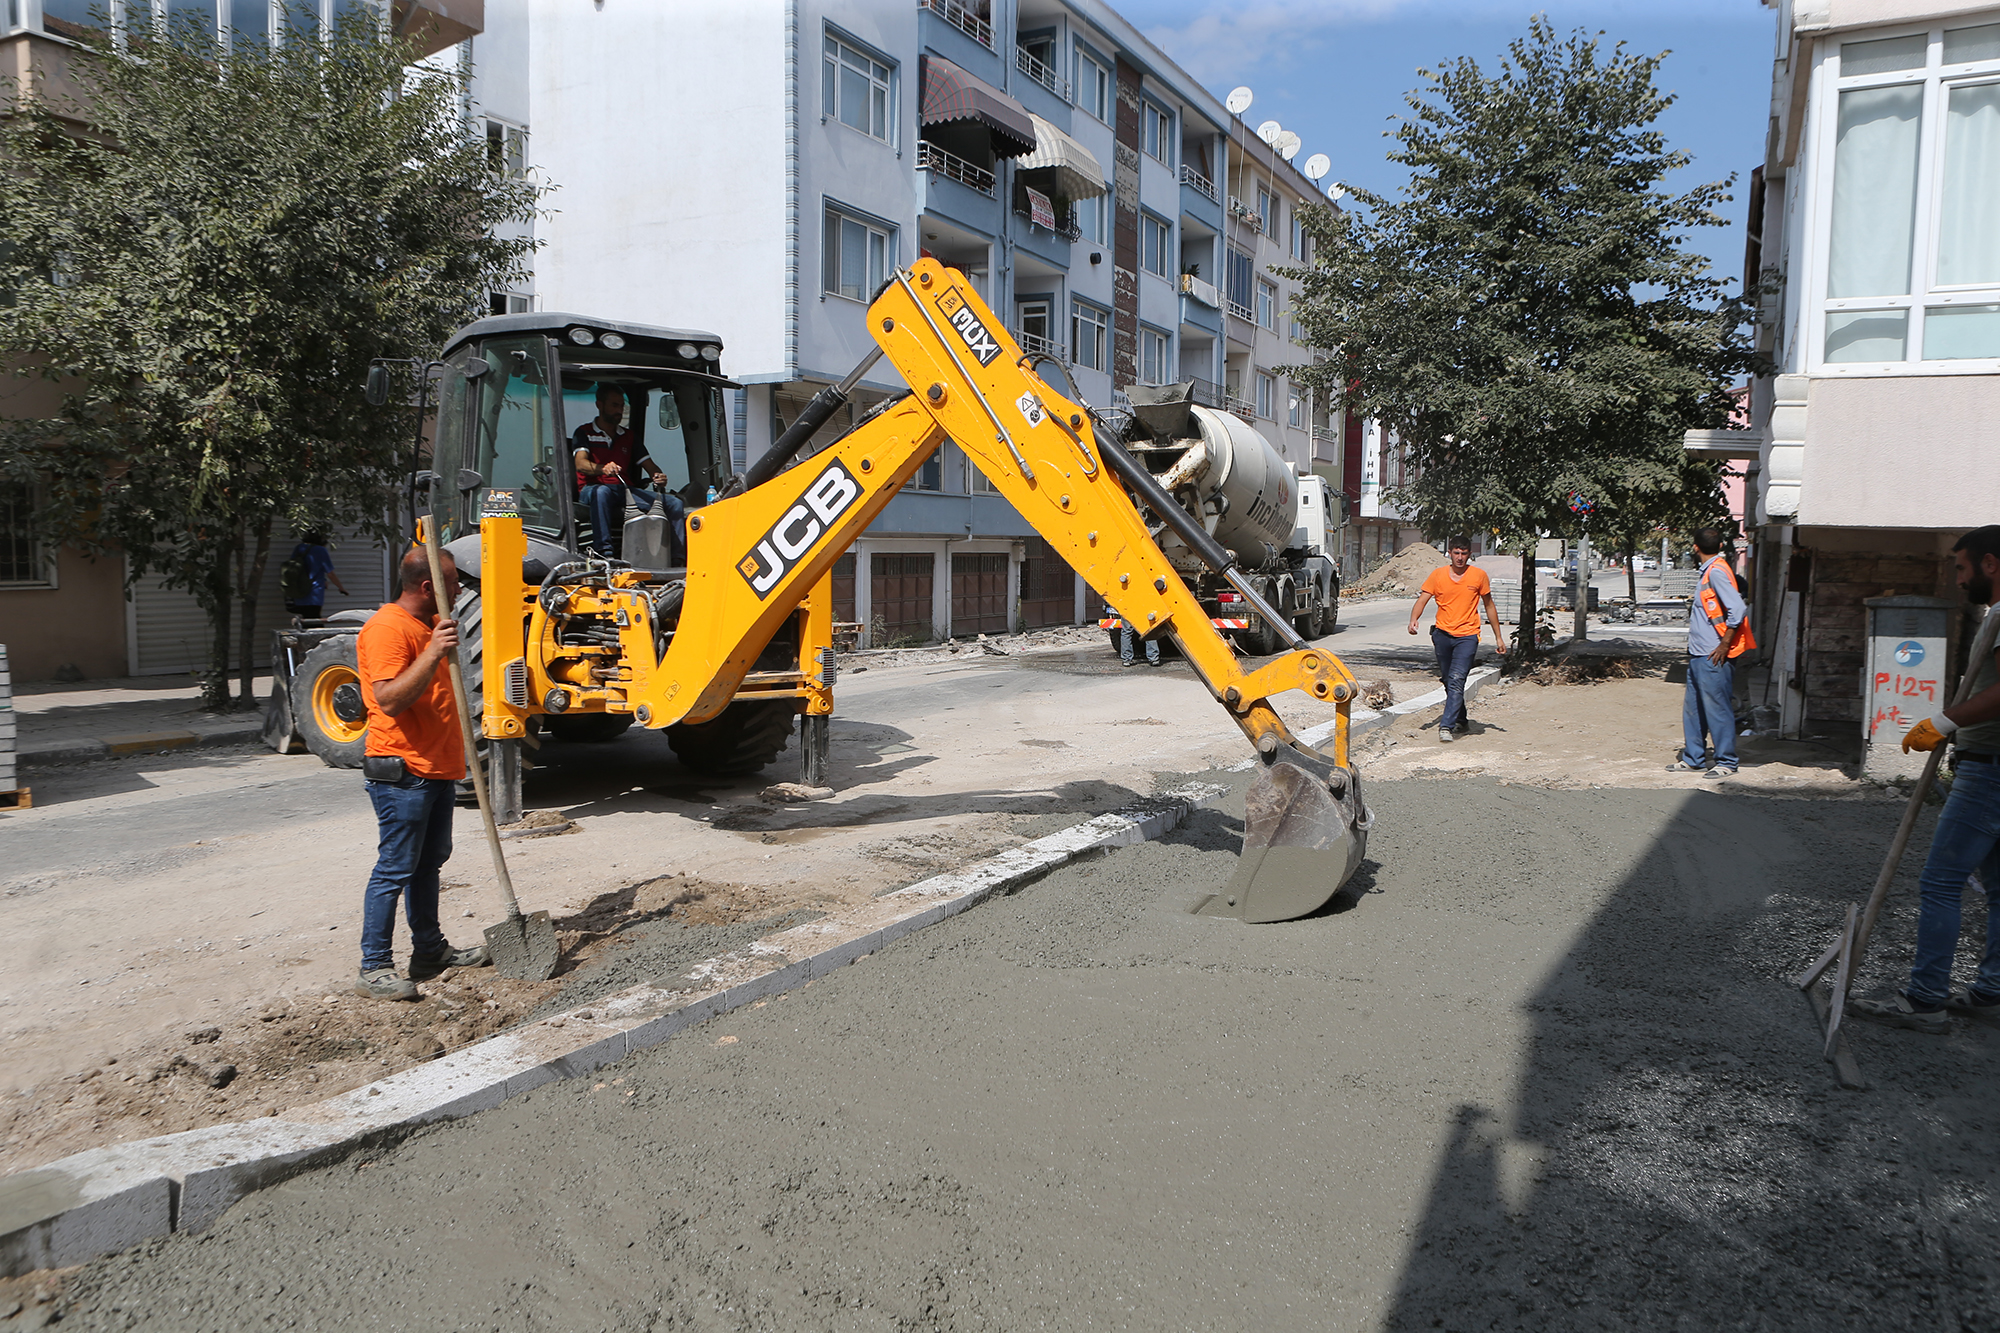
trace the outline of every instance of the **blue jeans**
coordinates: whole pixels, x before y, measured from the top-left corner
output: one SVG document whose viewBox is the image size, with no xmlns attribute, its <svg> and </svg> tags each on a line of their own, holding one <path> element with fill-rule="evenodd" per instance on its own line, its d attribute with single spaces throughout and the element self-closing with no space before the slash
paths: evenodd
<svg viewBox="0 0 2000 1333">
<path fill-rule="evenodd" d="M 1121 662 L 1128 663 L 1134 661 L 1135 649 L 1135 632 L 1129 624 L 1123 624 L 1121 630 L 1120 654 Z M 1157 665 L 1160 660 L 1160 645 L 1158 639 L 1146 639 L 1144 645 L 1146 659 L 1149 664 Z"/>
<path fill-rule="evenodd" d="M 1973 989 L 1983 998 L 2000 996 L 2000 907 L 1992 902 L 2000 886 L 2000 764 L 1966 762 L 1957 767 L 1955 781 L 1937 823 L 1919 883 L 1921 902 L 1915 956 L 1907 993 L 1913 1004 L 1940 1006 L 1949 995 L 1951 966 L 1961 927 L 1962 897 L 1968 875 L 1977 870 L 1988 895 L 1987 943 Z"/>
<path fill-rule="evenodd" d="M 1684 746 L 1680 761 L 1694 768 L 1705 764 L 1707 745 L 1705 736 L 1713 742 L 1715 767 L 1732 772 L 1737 769 L 1736 728 L 1733 698 L 1733 662 L 1726 660 L 1720 667 L 1710 662 L 1705 654 L 1689 657 L 1683 713 Z"/>
<path fill-rule="evenodd" d="M 402 896 L 416 954 L 436 955 L 448 947 L 438 919 L 439 871 L 452 852 L 451 826 L 456 784 L 449 779 L 431 779 L 412 776 L 396 783 L 369 781 L 365 785 L 379 821 L 378 859 L 365 890 L 361 970 L 370 971 L 393 967 L 392 945 L 397 899 Z"/>
<path fill-rule="evenodd" d="M 1467 722 L 1463 688 L 1474 662 L 1480 635 L 1454 636 L 1433 625 L 1431 635 L 1446 696 L 1445 709 L 1439 723 L 1440 729 L 1457 729 Z"/>
</svg>

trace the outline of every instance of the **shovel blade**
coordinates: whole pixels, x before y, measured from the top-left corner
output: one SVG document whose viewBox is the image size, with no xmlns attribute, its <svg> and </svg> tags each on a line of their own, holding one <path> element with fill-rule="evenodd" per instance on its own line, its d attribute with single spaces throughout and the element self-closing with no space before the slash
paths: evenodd
<svg viewBox="0 0 2000 1333">
<path fill-rule="evenodd" d="M 1234 916 L 1250 924 L 1285 921 L 1311 914 L 1331 902 L 1365 857 L 1367 833 L 1374 819 L 1358 795 L 1358 776 L 1351 768 L 1331 770 L 1331 778 L 1322 778 L 1306 767 L 1280 759 L 1263 770 L 1246 793 L 1244 846 L 1238 868 L 1221 893 L 1202 908 L 1205 913 Z"/>
<path fill-rule="evenodd" d="M 497 970 L 504 975 L 520 979 L 538 981 L 551 979 L 560 959 L 560 948 L 556 933 L 546 910 L 528 914 L 512 916 L 485 930 L 485 941 Z"/>
</svg>

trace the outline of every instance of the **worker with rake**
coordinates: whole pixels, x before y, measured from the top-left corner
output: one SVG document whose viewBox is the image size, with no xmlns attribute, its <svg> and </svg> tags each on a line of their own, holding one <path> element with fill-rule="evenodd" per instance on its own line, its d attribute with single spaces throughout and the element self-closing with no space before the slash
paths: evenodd
<svg viewBox="0 0 2000 1333">
<path fill-rule="evenodd" d="M 1930 850 L 1920 877 L 1920 909 L 1914 962 L 1906 989 L 1885 999 L 1855 999 L 1851 1005 L 1857 1012 L 1887 1024 L 1933 1034 L 1948 1032 L 1950 1012 L 2000 1019 L 2000 910 L 1991 897 L 2000 885 L 2000 655 L 1999 651 L 1967 666 L 1974 674 L 1972 696 L 1911 727 L 1902 741 L 1904 751 L 1930 751 L 1949 740 L 1953 746 L 1953 784 L 1935 828 Z M 2000 525 L 1988 525 L 1964 534 L 1953 548 L 1958 584 L 1969 602 L 1991 608 L 2000 571 Z M 1963 894 L 1968 877 L 1976 872 L 1988 897 L 1987 941 L 1976 978 L 1968 988 L 1951 986 L 1951 970 L 1961 927 Z"/>
</svg>

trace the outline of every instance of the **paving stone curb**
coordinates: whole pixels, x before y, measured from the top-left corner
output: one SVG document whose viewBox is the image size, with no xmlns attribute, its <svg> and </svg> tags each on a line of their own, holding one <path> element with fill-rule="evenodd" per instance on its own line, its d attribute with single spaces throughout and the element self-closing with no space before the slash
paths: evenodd
<svg viewBox="0 0 2000 1333">
<path fill-rule="evenodd" d="M 85 762 L 132 754 L 236 744 L 261 740 L 263 724 L 261 719 L 196 731 L 179 729 L 154 732 L 110 734 L 85 738 L 60 738 L 44 742 L 24 744 L 17 752 L 17 762 L 23 767 Z"/>
<path fill-rule="evenodd" d="M 1196 784 L 1129 810 L 1107 814 L 1013 849 L 959 872 L 936 876 L 879 897 L 872 903 L 763 937 L 740 950 L 705 961 L 675 980 L 642 984 L 505 1033 L 333 1098 L 253 1121 L 217 1125 L 83 1152 L 0 1178 L 0 1277 L 75 1264 L 176 1231 L 201 1232 L 247 1195 L 408 1128 L 476 1113 L 541 1085 L 591 1072 L 719 1015 L 803 984 L 1085 855 L 1164 836 L 1221 787 Z"/>
</svg>

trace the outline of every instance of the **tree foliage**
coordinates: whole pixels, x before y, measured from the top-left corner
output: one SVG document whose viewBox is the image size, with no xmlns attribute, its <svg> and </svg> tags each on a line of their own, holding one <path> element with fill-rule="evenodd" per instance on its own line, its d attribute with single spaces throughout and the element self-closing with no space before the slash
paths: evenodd
<svg viewBox="0 0 2000 1333">
<path fill-rule="evenodd" d="M 198 598 L 213 631 L 204 702 L 227 705 L 231 606 L 241 614 L 242 702 L 249 703 L 255 598 L 274 534 L 352 524 L 383 531 L 399 472 L 408 470 L 413 421 L 407 408 L 367 406 L 360 390 L 372 357 L 426 358 L 526 264 L 537 187 L 527 179 L 495 173 L 465 120 L 463 78 L 412 63 L 412 51 L 360 11 L 317 38 L 220 44 L 191 21 L 177 21 L 164 36 L 115 42 L 107 28 L 74 63 L 75 105 L 17 88 L 16 115 L 0 123 L 0 205 L 13 243 L 0 257 L 0 363 L 55 384 L 62 404 L 53 419 L 0 421 L 0 470 L 39 486 L 43 529 L 53 540 L 129 555 L 133 576 L 153 571 Z"/>
<path fill-rule="evenodd" d="M 1327 360 L 1298 374 L 1396 432 L 1409 450 L 1416 478 L 1397 498 L 1428 534 L 1496 530 L 1506 544 L 1525 543 L 1522 625 L 1532 644 L 1532 542 L 1541 533 L 1614 539 L 1660 523 L 1720 514 L 1717 466 L 1684 455 L 1682 432 L 1724 424 L 1732 382 L 1753 367 L 1744 306 L 1684 243 L 1690 229 L 1725 224 L 1715 212 L 1735 178 L 1671 194 L 1662 181 L 1691 161 L 1651 126 L 1674 99 L 1654 86 L 1661 56 L 1636 56 L 1579 31 L 1563 39 L 1539 16 L 1490 78 L 1468 57 L 1424 75 L 1431 87 L 1411 94 L 1389 158 L 1412 171 L 1400 198 L 1353 191 L 1365 214 L 1316 208 L 1306 223 L 1316 245 L 1297 306 L 1308 344 L 1333 350 Z M 1573 493 L 1592 501 L 1587 519 L 1570 511 Z"/>
</svg>

